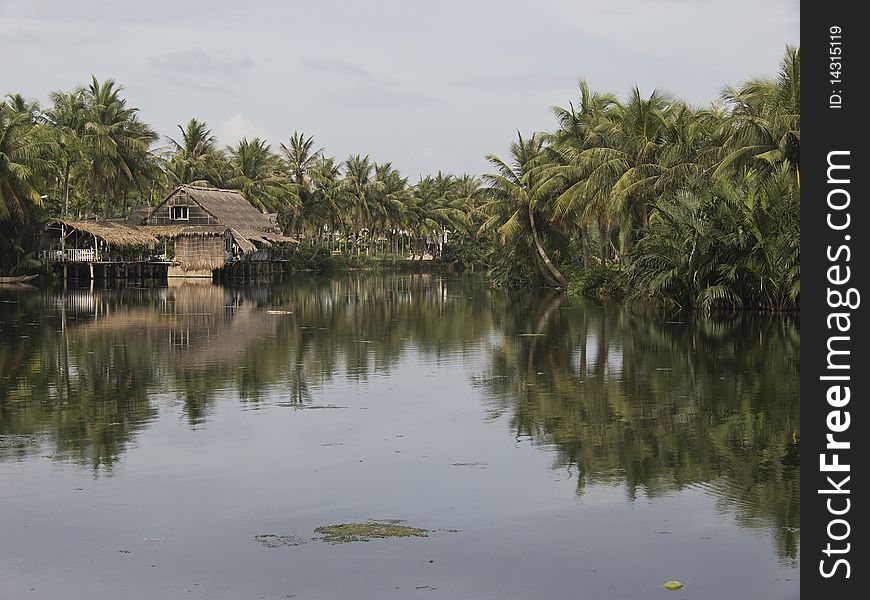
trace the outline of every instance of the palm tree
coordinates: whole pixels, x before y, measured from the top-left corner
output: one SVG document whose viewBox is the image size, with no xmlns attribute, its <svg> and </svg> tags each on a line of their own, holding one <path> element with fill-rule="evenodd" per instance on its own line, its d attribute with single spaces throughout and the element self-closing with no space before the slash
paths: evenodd
<svg viewBox="0 0 870 600">
<path fill-rule="evenodd" d="M 439 239 L 438 253 L 442 253 L 444 240 L 447 234 L 466 231 L 471 225 L 472 198 L 479 186 L 476 180 L 465 175 L 461 180 L 439 171 L 435 177 L 423 177 L 415 188 L 415 196 L 421 221 L 425 226 L 423 232 L 426 237 L 430 235 Z"/>
<path fill-rule="evenodd" d="M 373 240 L 381 232 L 389 232 L 392 240 L 392 246 L 395 250 L 398 240 L 399 233 L 407 218 L 407 178 L 401 176 L 400 172 L 392 167 L 391 162 L 380 164 L 375 164 L 374 171 L 375 184 L 373 188 L 377 212 L 373 222 Z M 386 254 L 386 246 L 383 253 Z"/>
<path fill-rule="evenodd" d="M 323 148 L 314 150 L 314 136 L 306 136 L 302 133 L 294 131 L 290 138 L 288 146 L 282 143 L 281 147 L 289 172 L 290 179 L 293 184 L 293 190 L 298 199 L 297 208 L 293 210 L 290 222 L 290 231 L 298 232 L 298 223 L 308 209 L 313 196 L 313 182 L 310 176 L 309 172 L 318 162 L 322 158 Z"/>
<path fill-rule="evenodd" d="M 283 173 L 277 156 L 271 153 L 269 143 L 256 137 L 250 140 L 244 138 L 235 146 L 229 148 L 230 177 L 225 183 L 228 187 L 239 190 L 247 200 L 264 211 L 273 212 L 282 212 L 292 209 L 299 204 L 295 195 L 291 193 L 287 176 Z"/>
<path fill-rule="evenodd" d="M 84 146 L 92 164 L 88 213 L 93 209 L 98 192 L 103 194 L 103 217 L 108 216 L 109 208 L 112 204 L 109 194 L 120 195 L 123 185 L 132 186 L 137 184 L 140 163 L 149 160 L 150 146 L 157 139 L 157 135 L 149 126 L 137 118 L 138 109 L 127 106 L 127 101 L 119 95 L 123 89 L 112 78 L 101 83 L 92 75 L 92 80 L 85 93 L 87 107 L 83 138 Z"/>
<path fill-rule="evenodd" d="M 721 97 L 732 108 L 731 117 L 722 124 L 727 137 L 725 144 L 727 151 L 717 168 L 717 174 L 738 169 L 749 164 L 767 171 L 784 162 L 794 174 L 798 188 L 800 184 L 800 49 L 789 46 L 781 63 L 777 80 L 761 79 L 750 80 L 739 88 L 726 88 Z"/>
<path fill-rule="evenodd" d="M 40 135 L 33 121 L 33 113 L 28 110 L 22 111 L 16 106 L 3 101 L 0 105 L 0 221 L 16 218 L 22 220 L 28 216 L 32 207 L 41 205 L 41 197 L 38 186 L 40 173 L 48 170 L 42 155 L 48 144 Z"/>
<path fill-rule="evenodd" d="M 481 208 L 489 217 L 480 228 L 481 232 L 496 227 L 503 245 L 524 233 L 530 234 L 537 254 L 536 264 L 547 283 L 554 286 L 568 286 L 568 281 L 552 262 L 542 244 L 537 218 L 542 216 L 542 204 L 538 186 L 543 179 L 535 174 L 535 169 L 546 163 L 547 158 L 544 152 L 545 142 L 543 136 L 535 135 L 525 140 L 518 131 L 518 141 L 513 143 L 510 148 L 511 159 L 509 163 L 495 155 L 489 154 L 486 159 L 496 168 L 496 172 L 484 175 L 483 180 L 486 185 L 478 191 L 478 196 L 486 202 Z"/>
<path fill-rule="evenodd" d="M 342 222 L 341 215 L 345 210 L 340 167 L 332 157 L 321 157 L 318 161 L 310 166 L 307 173 L 311 180 L 313 189 L 313 193 L 303 214 L 304 220 L 302 224 L 318 228 L 318 233 L 322 232 L 324 225 L 328 225 L 332 249 L 334 249 L 336 241 L 335 236 L 338 229 L 338 225 Z"/>
<path fill-rule="evenodd" d="M 85 134 L 86 112 L 85 88 L 78 87 L 69 92 L 56 91 L 51 93 L 52 108 L 45 113 L 56 149 L 56 157 L 62 183 L 61 200 L 61 217 L 66 216 L 69 209 L 69 201 L 73 168 L 86 162 L 85 149 L 83 143 Z"/>
<path fill-rule="evenodd" d="M 609 194 L 606 189 L 594 187 L 589 183 L 594 172 L 589 150 L 605 145 L 613 128 L 612 112 L 618 107 L 618 101 L 613 94 L 592 92 L 586 81 L 581 80 L 579 84 L 580 96 L 578 107 L 570 105 L 568 109 L 554 106 L 553 111 L 559 123 L 558 129 L 548 136 L 551 162 L 543 167 L 544 171 L 541 175 L 547 181 L 541 182 L 541 193 L 556 195 L 554 216 L 558 219 L 576 223 L 579 228 L 584 266 L 591 267 L 589 224 L 597 224 L 600 265 L 606 264 L 609 252 Z"/>
<path fill-rule="evenodd" d="M 358 244 L 361 234 L 365 231 L 370 232 L 373 215 L 377 213 L 375 183 L 373 178 L 374 164 L 368 156 L 350 155 L 344 164 L 344 176 L 342 182 L 343 193 L 355 223 L 347 222 L 346 227 L 355 229 L 355 238 L 357 242 L 357 254 L 361 248 Z"/>
<path fill-rule="evenodd" d="M 166 167 L 166 171 L 172 184 L 214 185 L 219 179 L 223 157 L 217 146 L 217 141 L 207 123 L 191 118 L 185 126 L 177 125 L 181 133 L 180 142 L 168 137 L 171 147 Z"/>
</svg>

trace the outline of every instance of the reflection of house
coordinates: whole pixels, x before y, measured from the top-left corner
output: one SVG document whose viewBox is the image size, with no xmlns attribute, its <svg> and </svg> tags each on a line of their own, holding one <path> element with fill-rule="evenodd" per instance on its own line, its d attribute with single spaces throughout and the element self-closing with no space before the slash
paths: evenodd
<svg viewBox="0 0 870 600">
<path fill-rule="evenodd" d="M 273 220 L 256 209 L 238 191 L 185 185 L 180 185 L 171 192 L 163 202 L 150 211 L 139 227 L 142 231 L 160 238 L 174 240 L 174 259 L 178 264 L 178 269 L 170 269 L 170 276 L 210 275 L 213 270 L 221 268 L 228 262 L 236 260 L 266 260 L 270 257 L 268 249 L 277 244 L 289 244 L 298 243 L 292 238 L 284 236 Z"/>
<path fill-rule="evenodd" d="M 157 356 L 167 352 L 175 356 L 170 362 L 173 372 L 201 370 L 209 365 L 222 364 L 231 365 L 258 343 L 275 336 L 282 319 L 268 316 L 265 310 L 258 309 L 250 299 L 250 289 L 243 293 L 208 283 L 190 280 L 171 284 L 157 295 L 156 290 L 145 292 L 142 297 L 149 299 L 159 298 L 158 302 L 146 302 L 141 305 L 108 302 L 115 297 L 113 292 L 95 292 L 81 298 L 91 297 L 92 306 L 75 312 L 75 331 L 93 335 L 95 339 L 107 339 L 114 334 L 129 340 L 129 347 L 136 346 L 141 355 Z M 72 296 L 64 296 L 64 302 L 68 304 Z"/>
</svg>

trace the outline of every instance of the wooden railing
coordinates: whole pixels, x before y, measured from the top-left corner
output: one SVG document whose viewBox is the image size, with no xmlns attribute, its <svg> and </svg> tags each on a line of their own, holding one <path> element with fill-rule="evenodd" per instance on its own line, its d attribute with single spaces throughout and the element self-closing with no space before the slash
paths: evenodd
<svg viewBox="0 0 870 600">
<path fill-rule="evenodd" d="M 169 260 L 165 254 L 155 255 L 141 254 L 137 256 L 128 256 L 122 259 L 117 257 L 106 251 L 98 253 L 92 248 L 85 249 L 45 250 L 40 252 L 40 257 L 43 261 L 52 262 L 124 262 L 129 263 L 152 262 L 168 262 Z"/>
<path fill-rule="evenodd" d="M 96 251 L 92 248 L 86 249 L 45 250 L 41 254 L 42 259 L 51 262 L 93 262 L 97 260 Z"/>
</svg>

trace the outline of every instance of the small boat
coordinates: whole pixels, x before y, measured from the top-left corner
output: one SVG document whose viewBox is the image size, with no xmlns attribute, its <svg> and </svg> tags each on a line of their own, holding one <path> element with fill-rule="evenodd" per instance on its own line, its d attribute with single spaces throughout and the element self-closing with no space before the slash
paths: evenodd
<svg viewBox="0 0 870 600">
<path fill-rule="evenodd" d="M 25 283 L 36 279 L 39 275 L 26 275 L 22 276 L 0 276 L 0 283 Z"/>
</svg>

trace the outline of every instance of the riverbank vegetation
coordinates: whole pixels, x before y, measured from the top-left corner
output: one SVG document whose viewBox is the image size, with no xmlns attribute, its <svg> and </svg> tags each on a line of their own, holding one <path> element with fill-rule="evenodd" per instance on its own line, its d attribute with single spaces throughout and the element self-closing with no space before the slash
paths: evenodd
<svg viewBox="0 0 870 600">
<path fill-rule="evenodd" d="M 192 117 L 174 136 L 162 140 L 126 99 L 118 82 L 93 80 L 85 87 L 52 93 L 46 107 L 11 93 L 0 104 L 0 274 L 31 270 L 41 222 L 50 217 L 123 217 L 135 206 L 156 204 L 175 184 L 195 184 L 236 189 L 262 211 L 276 213 L 285 231 L 301 239 L 300 251 L 323 267 L 335 256 L 347 257 L 433 259 L 466 268 L 487 269 L 493 284 L 512 287 L 559 286 L 574 293 L 659 302 L 705 309 L 726 308 L 795 309 L 799 306 L 800 94 L 800 52 L 788 47 L 776 78 L 750 80 L 736 87 L 727 87 L 711 106 L 699 108 L 655 90 L 648 95 L 635 88 L 624 97 L 596 91 L 581 81 L 578 96 L 565 107 L 554 107 L 554 130 L 518 136 L 505 157 L 487 156 L 492 172 L 480 176 L 435 173 L 412 183 L 388 162 L 377 162 L 366 154 L 337 159 L 318 146 L 313 136 L 296 132 L 275 144 L 253 137 L 223 149 L 207 124 Z"/>
</svg>

